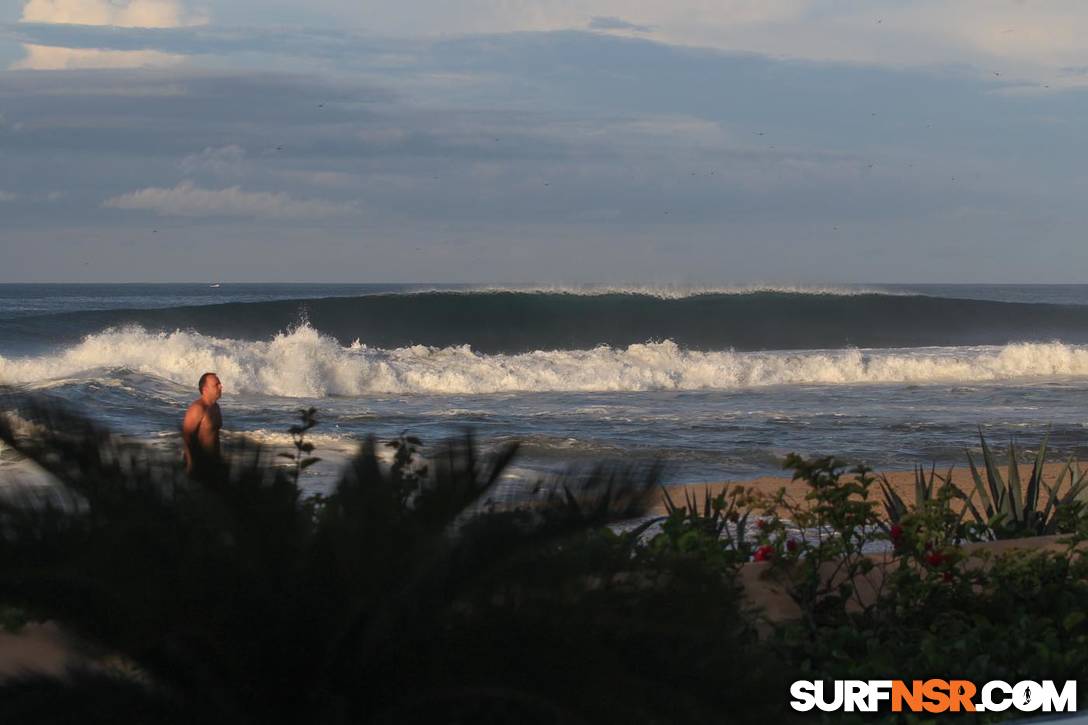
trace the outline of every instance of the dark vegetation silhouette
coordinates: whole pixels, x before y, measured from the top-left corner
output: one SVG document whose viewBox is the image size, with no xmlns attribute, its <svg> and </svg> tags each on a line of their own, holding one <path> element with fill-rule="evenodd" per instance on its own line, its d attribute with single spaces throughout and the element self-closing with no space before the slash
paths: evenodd
<svg viewBox="0 0 1088 725">
<path fill-rule="evenodd" d="M 316 421 L 314 410 L 303 411 L 290 464 L 275 464 L 275 452 L 243 441 L 227 454 L 223 466 L 200 480 L 187 479 L 172 456 L 116 436 L 88 419 L 43 398 L 8 397 L 1 407 L 15 414 L 0 418 L 0 440 L 50 473 L 60 485 L 46 489 L 14 486 L 0 504 L 0 602 L 39 620 L 55 621 L 79 640 L 92 664 L 61 677 L 31 676 L 0 682 L 0 723 L 405 723 L 715 722 L 760 720 L 783 710 L 789 674 L 758 642 L 733 578 L 703 548 L 693 552 L 684 522 L 677 517 L 665 533 L 647 537 L 647 524 L 619 532 L 606 524 L 640 517 L 659 490 L 658 468 L 601 468 L 548 483 L 529 509 L 495 505 L 491 493 L 517 452 L 511 445 L 484 459 L 468 433 L 431 456 L 426 477 L 411 465 L 419 440 L 402 436 L 391 466 L 381 465 L 373 438 L 362 445 L 326 496 L 304 496 L 297 480 L 314 452 L 304 435 Z"/>
</svg>

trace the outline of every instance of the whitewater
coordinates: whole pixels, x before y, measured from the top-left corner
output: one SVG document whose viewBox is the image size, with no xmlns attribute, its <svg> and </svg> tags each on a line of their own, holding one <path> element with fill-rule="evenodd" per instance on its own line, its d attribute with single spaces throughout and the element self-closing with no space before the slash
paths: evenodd
<svg viewBox="0 0 1088 725">
<path fill-rule="evenodd" d="M 371 348 L 357 341 L 347 347 L 305 323 L 265 341 L 224 339 L 187 331 L 152 332 L 137 326 L 103 331 L 55 354 L 18 359 L 0 358 L 0 384 L 38 383 L 100 369 L 126 369 L 188 385 L 195 370 L 218 370 L 229 392 L 303 398 L 381 394 L 475 394 L 529 392 L 621 392 L 704 390 L 732 390 L 780 385 L 821 385 L 971 383 L 1040 378 L 1088 376 L 1088 346 L 1053 343 L 1017 343 L 999 346 L 819 350 L 754 352 L 684 350 L 673 341 L 648 342 L 617 348 L 602 346 L 586 350 L 540 350 L 519 354 L 482 354 L 465 345 L 439 348 L 421 345 L 394 349 Z"/>
</svg>

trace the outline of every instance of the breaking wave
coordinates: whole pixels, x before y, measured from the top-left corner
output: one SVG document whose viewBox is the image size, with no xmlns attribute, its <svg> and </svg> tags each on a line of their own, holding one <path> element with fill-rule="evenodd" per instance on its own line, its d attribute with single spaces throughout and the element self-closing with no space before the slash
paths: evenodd
<svg viewBox="0 0 1088 725">
<path fill-rule="evenodd" d="M 670 340 L 686 350 L 774 350 L 987 345 L 1058 340 L 1075 344 L 1088 343 L 1088 305 L 1001 302 L 916 295 L 781 291 L 718 292 L 670 297 L 645 291 L 596 291 L 592 293 L 499 291 L 425 292 L 164 308 L 73 312 L 0 321 L 0 343 L 22 345 L 22 349 L 74 343 L 105 329 L 136 325 L 150 331 L 186 330 L 213 337 L 257 341 L 268 339 L 304 319 L 345 346 L 357 339 L 386 350 L 423 345 L 442 348 L 469 345 L 477 353 L 510 354 L 547 350 L 590 350 L 600 345 L 621 348 L 646 342 Z"/>
<path fill-rule="evenodd" d="M 102 369 L 126 369 L 191 387 L 201 372 L 214 369 L 221 375 L 228 393 L 296 397 L 359 396 L 374 394 L 476 394 L 508 392 L 730 390 L 779 385 L 842 385 L 855 384 L 975 382 L 1088 375 L 1088 346 L 1059 343 L 1020 343 L 992 346 L 742 352 L 691 350 L 671 340 L 576 350 L 537 350 L 514 354 L 487 354 L 463 345 L 440 347 L 419 345 L 382 349 L 355 342 L 346 346 L 307 323 L 263 341 L 248 341 L 183 331 L 155 332 L 136 326 L 107 330 L 52 354 L 21 358 L 0 358 L 0 383 L 25 385 Z"/>
</svg>

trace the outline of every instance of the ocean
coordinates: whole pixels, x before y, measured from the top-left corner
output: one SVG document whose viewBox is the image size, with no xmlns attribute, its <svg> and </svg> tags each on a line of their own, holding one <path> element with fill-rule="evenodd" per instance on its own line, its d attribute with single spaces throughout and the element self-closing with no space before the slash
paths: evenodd
<svg viewBox="0 0 1088 725">
<path fill-rule="evenodd" d="M 1047 434 L 1055 455 L 1083 455 L 1088 448 L 1088 285 L 886 285 L 685 287 L 249 284 L 0 284 L 0 385 L 47 393 L 85 410 L 118 432 L 180 451 L 179 424 L 203 371 L 216 371 L 222 378 L 224 430 L 284 448 L 298 408 L 315 406 L 321 421 L 312 438 L 325 462 L 308 470 L 305 486 L 321 491 L 345 456 L 370 434 L 383 441 L 408 432 L 431 447 L 470 428 L 485 449 L 514 439 L 523 445 L 509 487 L 551 472 L 606 462 L 663 462 L 669 483 L 728 480 L 778 473 L 786 453 L 827 454 L 885 469 L 966 464 L 965 449 L 977 448 L 979 428 L 994 445 L 1012 440 L 1030 450 Z"/>
</svg>

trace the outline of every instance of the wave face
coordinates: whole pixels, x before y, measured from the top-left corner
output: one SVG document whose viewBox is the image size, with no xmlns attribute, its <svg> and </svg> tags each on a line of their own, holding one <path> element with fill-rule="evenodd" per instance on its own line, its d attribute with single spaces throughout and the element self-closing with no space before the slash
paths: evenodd
<svg viewBox="0 0 1088 725">
<path fill-rule="evenodd" d="M 73 343 L 94 332 L 134 324 L 153 331 L 187 330 L 218 338 L 264 341 L 304 320 L 345 346 L 359 339 L 375 347 L 391 350 L 420 344 L 440 348 L 465 345 L 487 354 L 510 354 L 544 350 L 586 350 L 601 345 L 624 347 L 649 341 L 669 340 L 688 350 L 762 350 L 987 345 L 1024 341 L 1088 343 L 1088 306 L 1022 303 L 884 294 L 841 294 L 764 291 L 668 297 L 643 293 L 576 294 L 543 292 L 433 292 L 132 310 L 104 310 L 26 317 L 0 322 L 0 342 Z"/>
<path fill-rule="evenodd" d="M 350 396 L 415 393 L 443 395 L 520 392 L 734 390 L 779 385 L 820 385 L 953 382 L 983 382 L 1063 376 L 1088 376 L 1088 347 L 1057 343 L 1018 343 L 1001 346 L 880 350 L 851 349 L 790 352 L 701 351 L 685 349 L 673 341 L 575 350 L 543 350 L 514 354 L 486 354 L 465 345 L 445 347 L 413 346 L 389 349 L 375 348 L 357 343 L 345 346 L 307 324 L 263 342 L 211 337 L 195 332 L 151 332 L 137 326 L 95 334 L 57 354 L 17 359 L 0 358 L 0 384 L 28 384 L 72 376 L 98 369 L 127 369 L 189 387 L 203 370 L 217 370 L 231 394 L 297 397 Z"/>
</svg>

